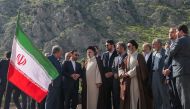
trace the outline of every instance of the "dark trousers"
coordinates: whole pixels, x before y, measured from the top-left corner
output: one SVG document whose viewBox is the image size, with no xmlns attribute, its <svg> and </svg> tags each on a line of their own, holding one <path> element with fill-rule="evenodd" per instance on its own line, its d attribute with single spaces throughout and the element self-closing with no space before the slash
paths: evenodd
<svg viewBox="0 0 190 109">
<path fill-rule="evenodd" d="M 106 99 L 105 97 L 106 101 L 105 100 L 106 104 L 106 109 L 112 109 L 112 99 L 113 101 L 113 105 L 114 109 L 118 109 L 120 108 L 119 104 L 120 106 L 120 85 L 119 80 L 114 79 L 112 78 L 108 78 L 110 79 L 106 79 L 105 84 L 105 90 L 106 96 L 105 94 Z"/>
<path fill-rule="evenodd" d="M 64 87 L 61 88 L 60 99 L 61 103 L 60 104 L 60 108 L 63 109 L 64 109 L 65 101 L 65 95 L 64 97 L 65 94 Z M 62 87 L 63 85 L 63 80 L 62 82 Z"/>
<path fill-rule="evenodd" d="M 2 101 L 4 93 L 5 93 L 6 87 L 6 82 L 0 82 L 0 109 L 1 107 Z"/>
<path fill-rule="evenodd" d="M 38 109 L 45 109 L 45 106 L 46 98 L 40 103 L 38 103 Z M 61 109 L 62 109 L 62 108 L 61 107 Z"/>
<path fill-rule="evenodd" d="M 173 78 L 169 80 L 168 88 L 169 88 L 170 101 L 171 109 L 182 109 L 181 104 L 178 93 L 176 87 L 176 78 Z"/>
<path fill-rule="evenodd" d="M 65 102 L 65 106 L 64 109 L 76 109 L 76 108 L 78 104 L 78 87 L 77 83 L 75 84 L 69 85 L 65 88 L 63 89 L 67 89 L 65 91 L 65 96 L 64 94 L 65 98 L 65 100 L 64 98 Z"/>
<path fill-rule="evenodd" d="M 120 81 L 117 79 L 113 79 L 113 96 L 112 94 L 113 98 L 113 105 L 114 109 L 120 109 Z"/>
<path fill-rule="evenodd" d="M 37 103 L 34 99 L 30 98 L 28 100 L 28 109 L 36 109 L 38 106 L 38 109 L 45 109 L 45 107 L 46 97 L 41 103 Z"/>
<path fill-rule="evenodd" d="M 153 72 L 152 79 L 152 87 L 153 97 L 153 101 L 154 109 L 170 109 L 170 103 L 169 99 L 168 88 L 166 84 L 165 85 L 160 75 L 162 73 L 158 72 Z"/>
<path fill-rule="evenodd" d="M 112 103 L 111 99 L 113 99 L 111 97 L 113 89 L 113 84 L 112 86 L 113 82 L 113 79 L 106 79 L 105 84 L 105 92 L 106 96 L 105 94 L 106 109 L 112 109 Z"/>
<path fill-rule="evenodd" d="M 8 83 L 7 86 L 7 90 L 5 100 L 5 104 L 4 109 L 9 109 L 11 100 L 12 92 L 13 94 L 13 99 L 15 104 L 17 108 L 18 109 L 22 109 L 19 101 L 20 91 L 21 90 L 19 90 L 14 86 L 10 83 Z M 13 92 L 14 90 L 14 94 Z"/>
<path fill-rule="evenodd" d="M 60 106 L 60 100 L 61 86 L 60 85 L 58 86 L 54 86 L 50 84 L 49 88 L 49 92 L 47 96 L 46 101 L 45 109 L 61 109 Z"/>
<path fill-rule="evenodd" d="M 182 108 L 183 109 L 190 109 L 190 83 L 189 85 L 190 81 L 190 75 L 182 75 L 184 76 L 176 77 L 176 86 L 179 97 L 181 102 Z"/>
<path fill-rule="evenodd" d="M 31 98 L 28 98 L 28 109 L 36 109 L 36 101 Z"/>
<path fill-rule="evenodd" d="M 23 92 L 17 88 L 16 87 L 16 91 L 12 94 L 15 94 L 15 100 L 17 100 L 19 104 L 19 97 L 21 96 L 22 99 L 21 100 L 22 106 L 21 104 L 22 108 L 23 109 L 27 109 L 27 95 Z"/>
</svg>

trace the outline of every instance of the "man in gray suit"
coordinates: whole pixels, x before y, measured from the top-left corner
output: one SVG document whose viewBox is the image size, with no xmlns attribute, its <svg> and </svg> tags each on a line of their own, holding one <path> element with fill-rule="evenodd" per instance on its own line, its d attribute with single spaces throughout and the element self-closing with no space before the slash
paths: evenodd
<svg viewBox="0 0 190 109">
<path fill-rule="evenodd" d="M 160 39 L 154 39 L 152 43 L 154 51 L 152 59 L 152 91 L 154 100 L 153 101 L 154 109 L 170 109 L 169 100 L 169 96 L 167 92 L 167 87 L 164 80 L 165 80 L 163 75 L 162 72 L 164 66 L 165 56 L 165 51 L 162 47 L 162 43 Z"/>
<path fill-rule="evenodd" d="M 172 57 L 173 61 L 172 59 L 173 77 L 177 78 L 176 79 L 176 85 L 179 96 L 181 101 L 182 107 L 182 109 L 190 109 L 190 74 L 190 67 L 189 69 L 190 63 L 190 37 L 188 35 L 188 27 L 186 25 L 182 25 L 178 27 L 177 31 L 176 35 L 177 33 L 178 38 L 172 46 L 170 50 L 170 55 L 168 56 Z"/>
</svg>

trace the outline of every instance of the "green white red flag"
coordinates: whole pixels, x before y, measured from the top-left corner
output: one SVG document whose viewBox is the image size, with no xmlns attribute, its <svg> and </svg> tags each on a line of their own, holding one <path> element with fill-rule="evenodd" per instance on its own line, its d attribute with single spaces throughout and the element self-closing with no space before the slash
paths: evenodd
<svg viewBox="0 0 190 109">
<path fill-rule="evenodd" d="M 28 95 L 38 102 L 40 102 L 45 98 L 48 93 L 48 89 L 49 85 L 52 81 L 54 79 L 58 76 L 58 73 L 56 69 L 52 64 L 41 52 L 37 47 L 35 47 L 31 40 L 28 37 L 22 30 L 22 29 L 19 24 L 19 18 L 18 18 L 16 30 L 16 34 L 13 40 L 12 51 L 12 53 L 9 66 L 8 75 L 8 80 Z"/>
</svg>

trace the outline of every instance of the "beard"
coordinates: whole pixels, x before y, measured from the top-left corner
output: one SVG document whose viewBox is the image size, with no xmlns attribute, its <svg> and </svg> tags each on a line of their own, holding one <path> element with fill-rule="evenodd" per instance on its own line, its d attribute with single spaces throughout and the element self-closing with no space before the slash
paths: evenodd
<svg viewBox="0 0 190 109">
<path fill-rule="evenodd" d="M 90 59 L 94 57 L 94 55 L 87 55 L 87 58 Z"/>
<path fill-rule="evenodd" d="M 90 59 L 92 57 L 89 55 L 87 55 L 87 58 Z"/>
<path fill-rule="evenodd" d="M 132 54 L 132 51 L 131 50 L 127 50 L 128 55 L 129 54 Z"/>
</svg>

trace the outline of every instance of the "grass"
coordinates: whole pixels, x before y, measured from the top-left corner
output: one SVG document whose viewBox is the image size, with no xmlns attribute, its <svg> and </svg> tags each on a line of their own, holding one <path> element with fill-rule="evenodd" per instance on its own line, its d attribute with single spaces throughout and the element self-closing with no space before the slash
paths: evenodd
<svg viewBox="0 0 190 109">
<path fill-rule="evenodd" d="M 147 27 L 139 25 L 134 25 L 132 26 L 127 26 L 123 28 L 118 31 L 117 32 L 118 36 L 119 34 L 119 40 L 121 40 L 125 42 L 131 39 L 136 39 L 140 44 L 140 45 L 144 42 L 146 42 L 151 43 L 153 39 L 158 38 L 160 38 L 164 40 L 167 40 L 168 36 L 168 33 L 169 27 L 165 26 L 156 27 L 152 26 L 153 27 Z M 129 36 L 133 36 L 131 37 L 126 37 L 129 33 Z"/>
</svg>

